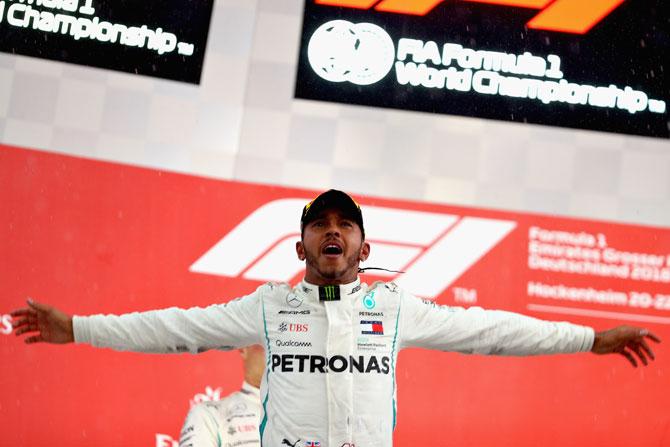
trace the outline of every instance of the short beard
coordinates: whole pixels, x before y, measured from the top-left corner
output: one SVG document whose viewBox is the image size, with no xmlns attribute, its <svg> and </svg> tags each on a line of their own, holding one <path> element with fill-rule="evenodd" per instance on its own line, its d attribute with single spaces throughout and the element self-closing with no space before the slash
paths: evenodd
<svg viewBox="0 0 670 447">
<path fill-rule="evenodd" d="M 307 251 L 305 253 L 306 264 L 312 266 L 322 278 L 330 280 L 336 280 L 340 278 L 351 269 L 357 266 L 360 258 L 360 253 L 363 245 L 362 241 L 360 247 L 348 258 L 346 258 L 345 266 L 343 270 L 325 272 L 318 268 L 318 255 L 315 255 Z"/>
</svg>

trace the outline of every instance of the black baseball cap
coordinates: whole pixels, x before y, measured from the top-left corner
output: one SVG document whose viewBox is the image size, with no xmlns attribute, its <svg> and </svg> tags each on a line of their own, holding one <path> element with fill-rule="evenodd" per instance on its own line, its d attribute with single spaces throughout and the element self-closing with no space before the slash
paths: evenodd
<svg viewBox="0 0 670 447">
<path fill-rule="evenodd" d="M 359 204 L 347 194 L 338 190 L 331 189 L 321 194 L 306 205 L 303 209 L 301 219 L 301 231 L 309 223 L 317 218 L 324 210 L 331 209 L 337 209 L 357 223 L 361 231 L 364 240 L 365 234 L 361 209 Z"/>
</svg>

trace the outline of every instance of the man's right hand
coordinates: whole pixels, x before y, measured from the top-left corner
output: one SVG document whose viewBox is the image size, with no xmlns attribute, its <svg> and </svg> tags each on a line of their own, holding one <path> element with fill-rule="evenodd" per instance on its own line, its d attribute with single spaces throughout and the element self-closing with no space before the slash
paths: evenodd
<svg viewBox="0 0 670 447">
<path fill-rule="evenodd" d="M 16 336 L 26 333 L 31 333 L 38 332 L 25 338 L 25 343 L 31 343 L 44 342 L 60 344 L 74 342 L 74 338 L 72 317 L 51 306 L 28 299 L 27 303 L 29 307 L 16 310 L 10 313 L 13 318 L 18 320 L 12 323 Z"/>
</svg>

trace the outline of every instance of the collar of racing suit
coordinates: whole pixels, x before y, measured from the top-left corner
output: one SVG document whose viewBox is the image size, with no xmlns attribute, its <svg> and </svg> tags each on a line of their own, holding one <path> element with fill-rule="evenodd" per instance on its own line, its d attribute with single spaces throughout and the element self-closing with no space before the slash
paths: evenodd
<svg viewBox="0 0 670 447">
<path fill-rule="evenodd" d="M 244 394 L 254 398 L 260 400 L 260 389 L 253 386 L 245 381 L 244 380 L 241 388 L 241 392 Z"/>
<path fill-rule="evenodd" d="M 340 291 L 340 299 L 345 299 L 356 294 L 362 288 L 360 278 L 357 278 L 354 282 L 339 285 Z M 314 285 L 304 280 L 299 284 L 299 289 L 303 294 L 307 296 L 310 301 L 313 300 L 317 302 L 320 300 L 319 293 L 319 285 Z"/>
</svg>

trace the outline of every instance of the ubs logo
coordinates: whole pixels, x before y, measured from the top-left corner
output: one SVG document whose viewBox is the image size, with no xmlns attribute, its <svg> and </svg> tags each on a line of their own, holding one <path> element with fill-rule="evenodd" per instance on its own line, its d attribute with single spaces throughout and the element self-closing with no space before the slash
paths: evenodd
<svg viewBox="0 0 670 447">
<path fill-rule="evenodd" d="M 307 324 L 297 324 L 291 323 L 281 322 L 278 328 L 279 332 L 308 332 L 309 330 L 309 325 Z"/>
</svg>

